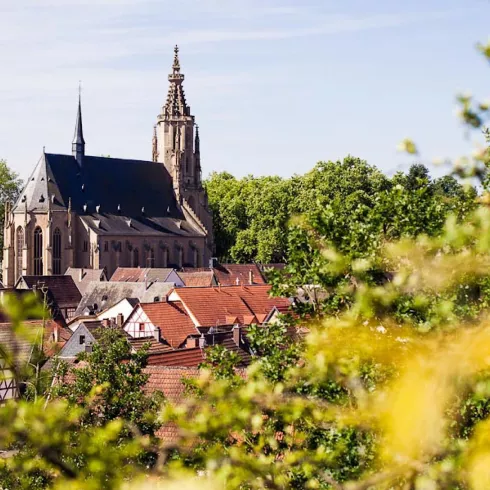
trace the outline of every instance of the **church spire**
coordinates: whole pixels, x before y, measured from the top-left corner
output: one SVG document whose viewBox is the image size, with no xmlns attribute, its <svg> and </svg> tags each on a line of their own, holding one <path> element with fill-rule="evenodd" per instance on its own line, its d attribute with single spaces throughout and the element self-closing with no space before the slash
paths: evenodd
<svg viewBox="0 0 490 490">
<path fill-rule="evenodd" d="M 82 115 L 81 106 L 81 86 L 79 86 L 79 93 L 78 110 L 74 138 L 72 144 L 72 153 L 75 158 L 80 166 L 82 165 L 82 161 L 85 154 L 85 141 L 83 135 Z"/>
<path fill-rule="evenodd" d="M 199 131 L 199 127 L 196 123 L 195 130 L 195 136 L 194 151 L 196 155 L 199 155 L 200 153 L 200 142 Z"/>
<path fill-rule="evenodd" d="M 186 116 L 190 115 L 190 109 L 187 105 L 183 88 L 184 75 L 180 72 L 179 49 L 177 44 L 174 49 L 174 59 L 172 67 L 172 73 L 167 77 L 170 83 L 166 102 L 163 108 L 164 115 L 168 117 L 173 117 Z"/>
</svg>

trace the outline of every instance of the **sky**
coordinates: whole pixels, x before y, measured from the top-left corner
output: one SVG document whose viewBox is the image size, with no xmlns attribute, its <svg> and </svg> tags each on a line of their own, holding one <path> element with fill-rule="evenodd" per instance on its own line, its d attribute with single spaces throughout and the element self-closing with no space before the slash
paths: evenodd
<svg viewBox="0 0 490 490">
<path fill-rule="evenodd" d="M 468 91 L 483 99 L 490 97 L 489 67 L 474 46 L 479 41 L 489 40 L 490 0 L 179 0 L 0 0 L 0 156 L 24 178 L 28 177 L 44 148 L 51 153 L 70 153 L 75 122 L 79 80 L 81 80 L 84 129 L 87 154 L 151 160 L 152 128 L 165 100 L 175 44 L 179 45 L 186 97 L 200 129 L 203 173 L 226 171 L 239 177 L 250 174 L 287 176 L 308 172 L 318 161 L 337 160 L 349 154 L 365 159 L 389 174 L 407 169 L 414 159 L 397 153 L 396 146 L 405 136 L 414 139 L 421 150 L 424 163 L 436 158 L 461 156 L 472 149 L 455 114 L 455 94 Z"/>
</svg>

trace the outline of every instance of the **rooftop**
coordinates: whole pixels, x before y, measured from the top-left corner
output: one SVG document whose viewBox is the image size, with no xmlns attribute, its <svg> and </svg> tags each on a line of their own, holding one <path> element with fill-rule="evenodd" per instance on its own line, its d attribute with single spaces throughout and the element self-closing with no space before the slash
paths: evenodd
<svg viewBox="0 0 490 490">
<path fill-rule="evenodd" d="M 141 307 L 152 323 L 154 325 L 160 327 L 162 337 L 173 347 L 179 347 L 186 339 L 189 335 L 195 335 L 199 333 L 190 317 L 187 314 L 182 304 L 177 302 L 141 303 Z"/>
<path fill-rule="evenodd" d="M 234 286 L 199 288 L 179 288 L 174 290 L 171 297 L 178 298 L 184 305 L 197 324 L 196 326 L 206 326 L 231 325 L 235 324 L 248 325 L 256 323 L 263 323 L 268 315 L 274 307 L 285 309 L 290 308 L 290 302 L 287 298 L 269 297 L 271 285 L 255 285 L 253 286 Z"/>
</svg>

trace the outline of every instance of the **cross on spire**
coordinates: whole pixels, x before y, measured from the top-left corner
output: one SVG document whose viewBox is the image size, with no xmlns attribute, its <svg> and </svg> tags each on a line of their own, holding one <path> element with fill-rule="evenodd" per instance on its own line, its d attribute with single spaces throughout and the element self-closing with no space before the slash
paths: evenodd
<svg viewBox="0 0 490 490">
<path fill-rule="evenodd" d="M 173 73 L 175 74 L 180 73 L 180 64 L 178 55 L 179 51 L 178 45 L 175 45 L 174 50 L 174 59 L 172 67 L 173 69 Z"/>
</svg>

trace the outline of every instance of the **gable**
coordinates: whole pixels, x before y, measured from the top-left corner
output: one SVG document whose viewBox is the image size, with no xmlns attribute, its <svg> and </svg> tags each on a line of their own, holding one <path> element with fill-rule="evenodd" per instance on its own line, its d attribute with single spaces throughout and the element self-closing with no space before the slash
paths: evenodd
<svg viewBox="0 0 490 490">
<path fill-rule="evenodd" d="M 82 322 L 78 327 L 72 334 L 69 340 L 65 344 L 59 353 L 59 358 L 72 358 L 77 356 L 81 352 L 85 351 L 85 347 L 88 343 L 95 344 L 95 339 L 91 333 Z M 81 340 L 82 335 L 85 337 L 85 341 L 82 345 Z"/>
</svg>

